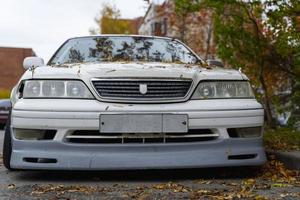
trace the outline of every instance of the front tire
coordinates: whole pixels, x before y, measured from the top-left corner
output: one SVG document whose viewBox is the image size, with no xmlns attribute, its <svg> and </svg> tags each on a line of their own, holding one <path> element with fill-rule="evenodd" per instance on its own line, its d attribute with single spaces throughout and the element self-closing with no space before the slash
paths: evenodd
<svg viewBox="0 0 300 200">
<path fill-rule="evenodd" d="M 11 131 L 10 126 L 11 122 L 11 118 L 10 115 L 6 124 L 5 132 L 4 136 L 3 153 L 3 163 L 5 167 L 9 170 L 11 170 L 12 169 L 10 165 L 12 149 L 11 138 Z"/>
</svg>

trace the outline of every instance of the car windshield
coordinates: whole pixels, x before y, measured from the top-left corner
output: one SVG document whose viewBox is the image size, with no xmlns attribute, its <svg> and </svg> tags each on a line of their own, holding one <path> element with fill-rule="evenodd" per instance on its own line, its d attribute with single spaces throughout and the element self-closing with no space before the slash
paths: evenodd
<svg viewBox="0 0 300 200">
<path fill-rule="evenodd" d="M 130 61 L 153 62 L 181 63 L 192 64 L 199 62 L 197 56 L 181 43 L 176 40 L 160 38 L 140 37 L 122 36 L 101 36 L 99 37 L 95 37 L 77 38 L 67 41 L 57 52 L 49 62 L 50 65 L 56 65 L 72 63 L 101 62 Z"/>
</svg>

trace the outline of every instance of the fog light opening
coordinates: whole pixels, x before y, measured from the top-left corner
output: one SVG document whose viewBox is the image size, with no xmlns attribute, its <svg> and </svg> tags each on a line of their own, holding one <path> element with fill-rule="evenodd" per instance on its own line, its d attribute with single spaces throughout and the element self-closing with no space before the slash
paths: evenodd
<svg viewBox="0 0 300 200">
<path fill-rule="evenodd" d="M 242 154 L 240 155 L 229 155 L 228 158 L 230 160 L 240 160 L 249 159 L 253 159 L 257 157 L 257 154 Z"/>
<path fill-rule="evenodd" d="M 29 129 L 14 129 L 14 135 L 16 139 L 21 140 L 53 140 L 55 136 L 57 131 L 55 130 L 47 130 Z"/>
<path fill-rule="evenodd" d="M 228 128 L 227 130 L 229 137 L 234 138 L 251 138 L 260 137 L 262 134 L 262 128 L 261 126 L 259 127 L 253 127 L 237 128 Z"/>
<path fill-rule="evenodd" d="M 31 163 L 57 163 L 57 159 L 49 158 L 40 158 L 26 157 L 28 158 L 23 158 L 23 161 Z"/>
</svg>

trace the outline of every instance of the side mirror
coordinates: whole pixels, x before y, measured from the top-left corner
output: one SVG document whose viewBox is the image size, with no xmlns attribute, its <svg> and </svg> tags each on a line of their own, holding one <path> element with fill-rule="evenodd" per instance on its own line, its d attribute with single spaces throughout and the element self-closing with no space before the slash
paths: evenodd
<svg viewBox="0 0 300 200">
<path fill-rule="evenodd" d="M 207 60 L 208 65 L 211 66 L 215 66 L 224 68 L 224 66 L 222 62 L 217 60 Z"/>
<path fill-rule="evenodd" d="M 25 70 L 32 68 L 34 68 L 39 67 L 44 65 L 44 60 L 42 58 L 38 57 L 26 57 L 23 62 L 23 66 Z"/>
</svg>

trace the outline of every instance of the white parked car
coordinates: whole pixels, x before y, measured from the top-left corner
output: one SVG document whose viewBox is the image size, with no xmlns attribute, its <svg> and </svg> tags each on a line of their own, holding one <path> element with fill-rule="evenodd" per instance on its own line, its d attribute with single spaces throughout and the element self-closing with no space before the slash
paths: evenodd
<svg viewBox="0 0 300 200">
<path fill-rule="evenodd" d="M 29 57 L 24 60 L 24 66 L 27 70 L 14 88 L 11 96 L 12 106 L 11 116 L 5 134 L 3 158 L 6 168 L 11 169 L 93 170 L 188 168 L 228 166 L 251 166 L 262 165 L 266 160 L 262 139 L 262 132 L 264 113 L 262 106 L 255 99 L 247 77 L 239 71 L 220 67 L 220 63 L 211 61 L 210 65 L 197 56 L 194 52 L 178 40 L 160 37 L 109 35 L 70 38 L 58 50 L 45 66 L 41 58 Z"/>
</svg>

